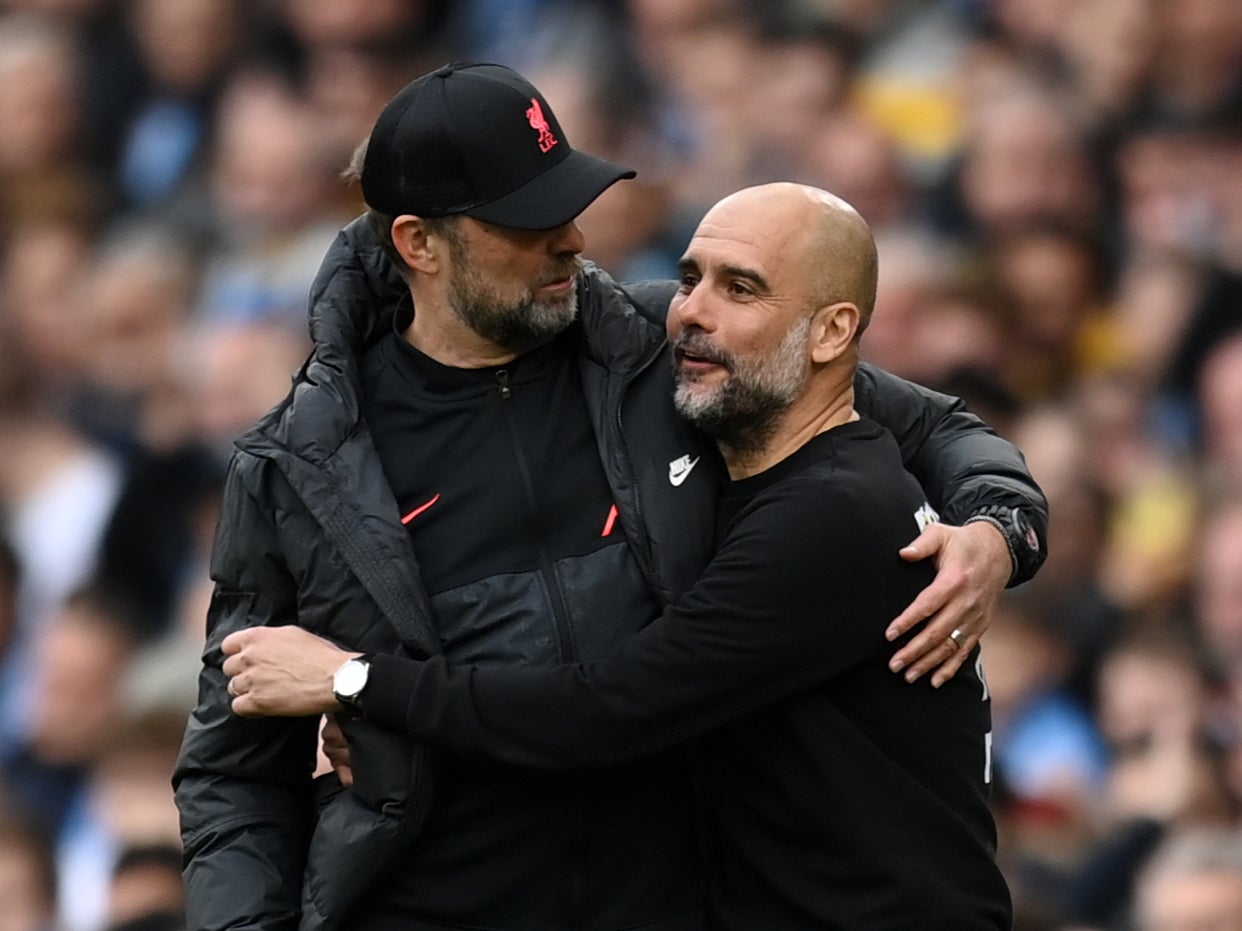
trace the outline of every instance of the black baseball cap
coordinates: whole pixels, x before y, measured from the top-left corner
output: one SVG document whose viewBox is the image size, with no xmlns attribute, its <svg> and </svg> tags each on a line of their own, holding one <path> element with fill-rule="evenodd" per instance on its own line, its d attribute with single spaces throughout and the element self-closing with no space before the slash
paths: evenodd
<svg viewBox="0 0 1242 931">
<path fill-rule="evenodd" d="M 360 178 L 364 199 L 370 207 L 385 214 L 435 217 L 462 214 L 505 227 L 534 230 L 551 229 L 572 221 L 608 187 L 637 173 L 612 162 L 571 148 L 552 110 L 536 88 L 510 68 L 495 64 L 451 63 L 411 81 L 385 107 L 372 129 Z"/>
</svg>

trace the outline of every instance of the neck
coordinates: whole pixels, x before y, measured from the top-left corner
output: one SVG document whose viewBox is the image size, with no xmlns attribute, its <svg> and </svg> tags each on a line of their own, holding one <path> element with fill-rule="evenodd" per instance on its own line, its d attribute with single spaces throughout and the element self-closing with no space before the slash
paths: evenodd
<svg viewBox="0 0 1242 931">
<path fill-rule="evenodd" d="M 727 467 L 730 479 L 738 480 L 761 473 L 787 458 L 817 435 L 860 418 L 854 408 L 854 394 L 852 378 L 842 386 L 834 386 L 832 391 L 810 391 L 799 397 L 790 408 L 781 415 L 769 439 L 759 449 L 740 449 L 732 447 L 723 441 L 718 444 Z"/>
<path fill-rule="evenodd" d="M 473 330 L 460 319 L 444 298 L 434 295 L 423 294 L 411 287 L 415 310 L 413 320 L 402 334 L 407 342 L 426 355 L 445 366 L 467 369 L 491 367 L 506 364 L 518 356 L 517 352 L 497 345 Z"/>
</svg>

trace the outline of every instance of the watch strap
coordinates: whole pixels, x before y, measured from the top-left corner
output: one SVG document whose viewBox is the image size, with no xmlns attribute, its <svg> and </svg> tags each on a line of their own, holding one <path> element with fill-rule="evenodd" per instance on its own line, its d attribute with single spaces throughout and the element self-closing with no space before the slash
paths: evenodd
<svg viewBox="0 0 1242 931">
<path fill-rule="evenodd" d="M 1000 531 L 1008 549 L 1011 560 L 1011 573 L 1008 585 L 1013 586 L 1017 581 L 1029 578 L 1043 561 L 1044 556 L 1042 543 L 1033 525 L 1020 508 L 1004 506 L 987 506 L 978 510 L 964 521 L 964 525 L 981 521 L 992 524 Z"/>
</svg>

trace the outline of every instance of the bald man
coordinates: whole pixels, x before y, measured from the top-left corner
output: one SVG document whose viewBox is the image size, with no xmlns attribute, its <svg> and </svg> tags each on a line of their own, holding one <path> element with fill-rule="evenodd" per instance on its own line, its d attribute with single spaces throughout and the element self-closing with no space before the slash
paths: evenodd
<svg viewBox="0 0 1242 931">
<path fill-rule="evenodd" d="M 990 705 L 978 657 L 942 687 L 905 683 L 888 671 L 887 621 L 928 584 L 935 570 L 894 555 L 936 517 L 887 431 L 855 412 L 853 390 L 859 340 L 875 304 L 876 248 L 866 223 L 848 204 L 823 191 L 789 183 L 746 189 L 721 201 L 704 217 L 680 263 L 681 282 L 668 316 L 678 412 L 716 439 L 730 473 L 719 511 L 716 555 L 694 588 L 606 660 L 547 668 L 458 667 L 386 656 L 374 656 L 361 709 L 368 720 L 466 753 L 544 769 L 616 765 L 685 743 L 692 763 L 703 880 L 715 926 L 730 929 L 998 929 L 1010 927 L 1010 900 L 995 860 L 995 829 L 988 809 Z M 332 695 L 332 677 L 352 655 L 295 627 L 242 631 L 224 642 L 238 713 L 303 714 L 341 710 Z"/>
</svg>

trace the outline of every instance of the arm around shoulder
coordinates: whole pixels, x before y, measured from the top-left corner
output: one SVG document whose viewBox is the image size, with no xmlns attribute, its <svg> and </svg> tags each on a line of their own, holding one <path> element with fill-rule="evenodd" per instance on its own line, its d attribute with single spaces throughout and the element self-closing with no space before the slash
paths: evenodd
<svg viewBox="0 0 1242 931">
<path fill-rule="evenodd" d="M 424 661 L 376 655 L 360 706 L 370 723 L 446 747 L 459 754 L 485 757 L 527 767 L 561 769 L 614 765 L 670 749 L 738 717 L 764 709 L 821 684 L 871 658 L 883 642 L 877 606 L 862 624 L 856 605 L 873 604 L 881 568 L 891 563 L 844 534 L 824 535 L 825 526 L 865 526 L 864 507 L 846 491 L 834 490 L 811 498 L 793 493 L 751 511 L 744 527 L 734 526 L 698 583 L 642 631 L 616 645 L 608 656 L 591 662 L 548 666 L 451 666 L 441 656 Z M 825 580 L 824 565 L 838 567 L 831 586 Z"/>
<path fill-rule="evenodd" d="M 669 304 L 678 284 L 674 281 L 661 279 L 635 282 L 625 282 L 620 284 L 620 288 L 628 297 L 640 315 L 661 328 L 665 327 Z"/>
<path fill-rule="evenodd" d="M 860 412 L 884 425 L 897 439 L 906 468 L 918 479 L 947 522 L 960 525 L 972 520 L 988 520 L 1004 535 L 1013 564 L 1010 586 L 1032 578 L 1046 557 L 1048 510 L 1046 498 L 1030 473 L 1021 451 L 966 409 L 962 401 L 901 378 L 863 362 L 855 379 L 856 405 Z"/>
</svg>

